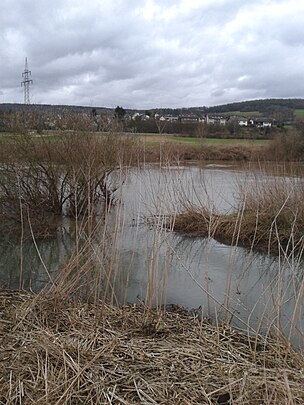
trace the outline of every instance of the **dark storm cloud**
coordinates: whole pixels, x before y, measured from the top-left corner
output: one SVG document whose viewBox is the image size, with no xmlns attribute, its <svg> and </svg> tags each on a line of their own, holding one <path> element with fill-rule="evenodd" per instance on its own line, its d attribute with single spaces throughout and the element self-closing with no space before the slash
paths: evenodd
<svg viewBox="0 0 304 405">
<path fill-rule="evenodd" d="M 209 105 L 261 97 L 304 97 L 303 65 L 304 27 L 302 21 L 304 10 L 302 3 L 294 0 L 254 0 L 247 2 L 236 0 L 191 0 L 170 1 L 166 0 L 92 0 L 88 2 L 81 0 L 60 0 L 31 2 L 27 0 L 2 0 L 0 27 L 2 70 L 0 80 L 0 102 L 22 102 L 21 75 L 24 65 L 24 57 L 28 58 L 34 81 L 31 91 L 32 101 L 38 103 L 62 103 L 113 106 L 121 104 L 127 107 L 148 108 L 155 106 L 180 106 Z"/>
</svg>

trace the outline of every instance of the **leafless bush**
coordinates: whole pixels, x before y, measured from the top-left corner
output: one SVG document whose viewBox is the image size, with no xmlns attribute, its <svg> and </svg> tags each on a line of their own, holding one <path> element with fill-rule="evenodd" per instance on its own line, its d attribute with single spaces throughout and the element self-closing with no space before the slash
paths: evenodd
<svg viewBox="0 0 304 405">
<path fill-rule="evenodd" d="M 0 165 L 0 214 L 2 218 L 9 220 L 19 227 L 25 215 L 34 224 L 46 224 L 54 223 L 54 216 L 92 216 L 97 215 L 113 201 L 115 192 L 118 186 L 111 179 L 111 173 L 120 166 L 133 160 L 133 141 L 115 134 L 104 136 L 95 136 L 90 133 L 71 133 L 53 137 L 35 137 L 28 135 L 21 136 L 8 146 L 6 156 L 4 156 Z"/>
<path fill-rule="evenodd" d="M 275 137 L 270 144 L 266 153 L 267 157 L 271 160 L 286 161 L 302 161 L 304 158 L 304 132 L 302 128 L 297 128 Z"/>
</svg>

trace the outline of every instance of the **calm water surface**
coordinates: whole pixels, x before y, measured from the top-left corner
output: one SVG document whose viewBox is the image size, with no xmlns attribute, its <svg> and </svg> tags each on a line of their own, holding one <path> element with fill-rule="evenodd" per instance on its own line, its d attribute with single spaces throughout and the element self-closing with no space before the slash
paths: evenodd
<svg viewBox="0 0 304 405">
<path fill-rule="evenodd" d="M 275 258 L 251 252 L 246 249 L 224 245 L 212 240 L 180 236 L 163 228 L 166 213 L 180 212 L 190 203 L 200 206 L 204 205 L 222 212 L 230 212 L 237 205 L 237 184 L 249 184 L 254 181 L 265 181 L 265 175 L 258 171 L 245 172 L 239 167 L 210 165 L 201 169 L 197 166 L 161 168 L 157 166 L 130 170 L 125 178 L 118 197 L 121 202 L 111 211 L 107 236 L 110 240 L 112 254 L 115 258 L 111 264 L 115 294 L 120 302 L 135 302 L 149 300 L 155 304 L 177 304 L 211 316 L 230 316 L 234 325 L 244 329 L 247 323 L 265 332 L 274 324 L 284 329 L 287 334 L 291 331 L 295 344 L 300 346 L 303 333 L 303 264 L 295 257 L 285 257 Z M 18 242 L 0 240 L 0 283 L 2 287 L 14 289 L 20 286 L 37 290 L 45 286 L 49 279 L 44 267 L 53 275 L 68 261 L 74 250 L 74 241 L 67 222 L 55 239 L 37 242 L 37 246 L 27 241 L 21 248 Z M 98 238 L 94 242 L 96 259 L 101 249 Z"/>
</svg>

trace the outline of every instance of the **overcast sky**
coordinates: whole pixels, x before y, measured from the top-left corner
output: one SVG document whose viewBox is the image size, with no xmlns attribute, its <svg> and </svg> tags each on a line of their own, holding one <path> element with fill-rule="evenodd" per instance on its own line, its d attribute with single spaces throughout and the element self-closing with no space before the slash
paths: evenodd
<svg viewBox="0 0 304 405">
<path fill-rule="evenodd" d="M 304 0 L 86 0 L 1 0 L 0 29 L 1 47 L 0 102 L 23 102 L 23 90 L 20 84 L 26 55 L 34 82 L 30 89 L 31 103 L 62 104 L 134 108 L 209 106 L 230 102 L 261 98 L 290 97 L 304 97 Z"/>
</svg>

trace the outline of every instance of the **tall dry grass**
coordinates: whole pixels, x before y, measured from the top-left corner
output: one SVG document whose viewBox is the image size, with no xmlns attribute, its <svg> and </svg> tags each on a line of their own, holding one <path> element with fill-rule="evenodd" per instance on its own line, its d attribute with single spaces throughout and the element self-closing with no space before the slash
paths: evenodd
<svg viewBox="0 0 304 405">
<path fill-rule="evenodd" d="M 266 150 L 266 156 L 269 160 L 280 161 L 303 161 L 304 157 L 304 129 L 301 125 L 300 127 L 291 129 L 280 135 L 277 135 L 271 142 Z"/>
<path fill-rule="evenodd" d="M 247 217 L 250 229 L 246 232 L 252 235 L 251 240 L 252 245 L 264 242 L 269 251 L 276 245 L 278 249 L 282 249 L 288 251 L 292 250 L 301 251 L 303 247 L 304 221 L 304 190 L 303 173 L 299 172 L 299 167 L 295 175 L 291 173 L 283 175 L 275 172 L 271 175 L 265 176 L 259 176 L 248 180 L 248 183 L 239 184 L 239 210 L 242 209 L 244 213 L 242 219 L 245 228 Z M 256 224 L 254 228 L 254 218 Z"/>
<path fill-rule="evenodd" d="M 238 162 L 257 161 L 265 159 L 265 146 L 245 145 L 206 145 L 203 139 L 201 143 L 196 145 L 196 146 L 164 141 L 157 146 L 153 145 L 149 145 L 145 147 L 145 162 L 156 162 L 169 163 L 185 161 L 227 161 Z"/>
<path fill-rule="evenodd" d="M 292 349 L 289 342 L 257 334 L 238 332 L 216 319 L 213 325 L 176 306 L 173 312 L 168 311 L 160 304 L 156 309 L 152 308 L 158 269 L 157 265 L 160 242 L 160 233 L 166 219 L 164 215 L 157 217 L 153 250 L 149 265 L 149 280 L 145 305 L 113 306 L 119 302 L 115 285 L 119 267 L 119 234 L 125 219 L 119 208 L 114 218 L 106 211 L 101 221 L 76 211 L 77 223 L 84 231 L 76 234 L 86 236 L 76 241 L 75 253 L 61 270 L 57 278 L 50 277 L 50 285 L 39 295 L 1 293 L 0 298 L 0 345 L 1 349 L 0 388 L 0 399 L 5 403 L 170 403 L 241 403 L 246 404 L 303 403 L 303 356 Z M 204 209 L 194 220 L 203 217 L 208 236 L 214 236 L 213 220 L 216 219 L 216 228 L 220 227 L 220 218 Z M 90 182 L 92 165 L 77 158 L 74 170 L 80 165 L 84 165 L 87 176 L 85 180 Z M 232 229 L 235 238 L 239 238 L 240 228 L 234 221 Z M 94 205 L 88 192 L 88 215 Z M 172 229 L 179 220 L 177 216 L 170 225 Z M 245 209 L 240 206 L 239 222 Z M 243 190 L 249 202 L 249 194 Z"/>
<path fill-rule="evenodd" d="M 0 400 L 5 404 L 22 403 L 60 404 L 65 403 L 130 403 L 134 404 L 151 403 L 174 404 L 178 403 L 223 404 L 234 403 L 251 404 L 302 404 L 304 400 L 303 393 L 303 356 L 295 352 L 291 348 L 268 337 L 252 337 L 234 330 L 227 325 L 220 324 L 214 325 L 193 317 L 184 310 L 176 309 L 164 313 L 138 306 L 115 307 L 103 304 L 88 305 L 71 299 L 58 292 L 36 295 L 0 292 L 0 380 Z"/>
<path fill-rule="evenodd" d="M 293 175 L 292 166 L 288 166 L 288 173 L 284 170 L 284 166 L 280 165 L 272 167 L 272 173 L 263 172 L 263 169 L 248 174 L 247 178 L 239 182 L 237 186 L 237 204 L 233 213 L 225 214 L 219 213 L 213 208 L 204 206 L 199 207 L 188 204 L 185 210 L 174 218 L 176 230 L 196 236 L 209 236 L 230 244 L 238 244 L 253 249 L 261 249 L 269 253 L 276 253 L 280 250 L 285 251 L 296 251 L 301 252 L 303 249 L 304 219 L 303 209 L 304 191 L 303 173 L 297 165 Z"/>
</svg>

